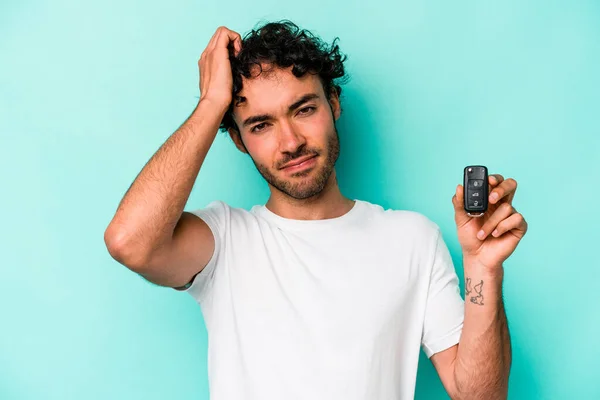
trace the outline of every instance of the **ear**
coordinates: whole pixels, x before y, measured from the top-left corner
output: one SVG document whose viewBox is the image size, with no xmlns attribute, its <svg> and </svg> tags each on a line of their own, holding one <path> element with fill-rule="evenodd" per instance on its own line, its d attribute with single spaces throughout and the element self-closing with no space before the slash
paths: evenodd
<svg viewBox="0 0 600 400">
<path fill-rule="evenodd" d="M 238 149 L 240 151 L 244 153 L 248 154 L 248 152 L 241 138 L 241 135 L 238 130 L 232 127 L 228 128 L 228 132 L 232 140 Z"/>
<path fill-rule="evenodd" d="M 331 92 L 329 100 L 332 110 L 334 118 L 337 122 L 341 114 L 341 107 L 339 97 L 334 87 Z"/>
</svg>

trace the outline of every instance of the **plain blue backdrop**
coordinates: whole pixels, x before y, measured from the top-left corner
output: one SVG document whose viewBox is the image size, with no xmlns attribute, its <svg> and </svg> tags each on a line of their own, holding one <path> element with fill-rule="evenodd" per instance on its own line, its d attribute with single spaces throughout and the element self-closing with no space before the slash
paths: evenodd
<svg viewBox="0 0 600 400">
<path fill-rule="evenodd" d="M 467 164 L 485 164 L 492 172 L 516 179 L 519 185 L 513 206 L 529 221 L 529 231 L 505 266 L 504 296 L 514 348 L 509 399 L 600 399 L 599 367 L 600 301 L 598 188 L 600 143 L 600 3 L 596 1 L 375 1 L 263 2 L 230 1 L 3 1 L 0 5 L 0 158 L 2 222 L 0 226 L 0 400 L 208 399 L 206 330 L 199 307 L 189 295 L 152 285 L 110 258 L 102 236 L 127 188 L 151 156 L 192 111 L 199 97 L 197 61 L 217 26 L 224 25 L 243 34 L 260 22 L 288 18 L 329 42 L 339 36 L 350 79 L 342 94 L 343 114 L 338 124 L 343 148 L 337 165 L 340 187 L 348 197 L 365 199 L 388 208 L 417 210 L 439 224 L 453 256 L 463 289 L 462 265 L 450 200 Z M 248 157 L 237 151 L 227 135 L 217 135 L 185 210 L 200 208 L 217 198 L 244 209 L 266 201 L 269 190 Z M 422 352 L 416 391 L 417 399 L 447 399 L 435 370 Z"/>
</svg>

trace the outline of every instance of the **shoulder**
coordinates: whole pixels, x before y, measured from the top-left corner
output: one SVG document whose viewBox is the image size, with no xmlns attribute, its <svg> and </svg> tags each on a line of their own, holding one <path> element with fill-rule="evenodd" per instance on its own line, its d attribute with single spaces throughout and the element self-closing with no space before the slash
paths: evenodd
<svg viewBox="0 0 600 400">
<path fill-rule="evenodd" d="M 422 213 L 414 210 L 387 208 L 377 204 L 366 202 L 367 208 L 372 219 L 391 228 L 410 233 L 414 235 L 437 236 L 439 229 L 439 225 Z"/>
<path fill-rule="evenodd" d="M 208 212 L 226 214 L 233 216 L 248 216 L 251 214 L 246 209 L 239 207 L 235 207 L 222 200 L 213 200 L 208 203 L 205 207 L 195 209 L 190 212 Z"/>
<path fill-rule="evenodd" d="M 256 214 L 255 209 L 258 206 L 254 206 L 249 210 L 240 206 L 234 206 L 222 200 L 213 200 L 203 208 L 196 210 L 200 213 L 208 213 L 216 215 L 221 220 L 229 226 L 234 228 L 238 227 L 242 229 L 245 229 L 251 226 L 255 226 L 259 224 L 259 221 Z"/>
<path fill-rule="evenodd" d="M 191 210 L 190 212 L 204 220 L 208 223 L 213 222 L 214 225 L 230 227 L 239 223 L 245 224 L 244 223 L 255 219 L 253 215 L 247 210 L 243 208 L 233 206 L 222 200 L 213 200 L 203 207 Z"/>
</svg>

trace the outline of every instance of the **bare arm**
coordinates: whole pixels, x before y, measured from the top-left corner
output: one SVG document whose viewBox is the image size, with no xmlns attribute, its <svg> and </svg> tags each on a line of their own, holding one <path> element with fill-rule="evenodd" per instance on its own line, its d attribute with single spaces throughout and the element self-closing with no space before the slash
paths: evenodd
<svg viewBox="0 0 600 400">
<path fill-rule="evenodd" d="M 465 314 L 463 329 L 454 364 L 454 380 L 457 399 L 506 399 L 508 391 L 508 382 L 511 363 L 511 345 L 507 321 L 502 296 L 503 266 L 494 269 L 498 273 L 488 273 L 479 265 L 466 259 L 463 261 L 465 276 Z"/>
<path fill-rule="evenodd" d="M 214 239 L 206 223 L 192 214 L 183 211 L 203 162 L 216 136 L 221 121 L 231 101 L 232 80 L 227 47 L 230 41 L 236 41 L 236 49 L 241 49 L 241 40 L 238 34 L 221 26 L 215 33 L 199 61 L 201 76 L 201 99 L 192 114 L 165 142 L 142 169 L 120 203 L 116 213 L 105 232 L 104 239 L 110 254 L 119 262 L 157 284 L 168 286 L 183 286 L 206 265 L 214 249 Z"/>
<path fill-rule="evenodd" d="M 188 231 L 196 216 L 187 216 L 182 219 L 182 213 L 202 164 L 213 142 L 224 111 L 207 102 L 200 101 L 191 116 L 167 140 L 152 157 L 139 174 L 119 204 L 117 211 L 105 233 L 105 241 L 111 255 L 118 261 L 130 268 L 141 272 L 149 267 L 148 263 L 151 257 L 159 251 L 170 245 L 176 229 Z M 153 274 L 160 280 L 162 273 Z M 179 276 L 173 276 L 175 281 L 180 280 Z M 212 251 L 212 247 L 208 245 L 207 252 Z M 204 222 L 195 222 L 196 227 Z"/>
<path fill-rule="evenodd" d="M 464 209 L 464 188 L 459 183 L 452 198 L 459 241 L 463 252 L 463 262 L 465 281 L 465 309 L 463 327 L 459 344 L 433 355 L 431 358 L 449 395 L 454 399 L 507 399 L 508 387 L 512 358 L 511 340 L 503 301 L 502 286 L 504 275 L 504 262 L 513 252 L 527 231 L 528 225 L 522 215 L 515 210 L 512 204 L 518 183 L 512 178 L 505 179 L 501 174 L 489 175 L 490 195 L 490 204 L 485 218 L 471 218 Z"/>
</svg>

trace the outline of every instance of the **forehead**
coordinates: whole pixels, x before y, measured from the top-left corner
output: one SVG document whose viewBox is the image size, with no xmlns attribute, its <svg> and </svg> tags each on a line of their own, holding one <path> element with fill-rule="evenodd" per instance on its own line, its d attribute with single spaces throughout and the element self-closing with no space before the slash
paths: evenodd
<svg viewBox="0 0 600 400">
<path fill-rule="evenodd" d="M 301 77 L 295 77 L 291 71 L 292 67 L 285 68 L 271 67 L 263 65 L 263 70 L 258 76 L 258 67 L 253 71 L 251 79 L 243 77 L 243 88 L 238 94 L 243 101 L 236 104 L 235 112 L 244 115 L 251 113 L 286 111 L 288 106 L 301 96 L 307 93 L 316 93 L 322 97 L 323 93 L 322 85 L 318 75 L 314 74 L 308 73 Z"/>
</svg>

